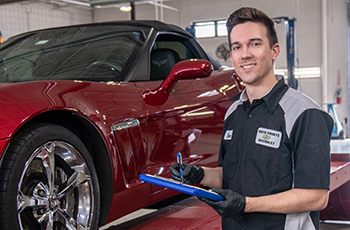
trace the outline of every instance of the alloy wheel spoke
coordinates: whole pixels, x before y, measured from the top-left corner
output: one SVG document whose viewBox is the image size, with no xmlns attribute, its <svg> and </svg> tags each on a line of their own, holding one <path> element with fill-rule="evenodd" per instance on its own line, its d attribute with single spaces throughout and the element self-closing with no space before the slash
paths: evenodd
<svg viewBox="0 0 350 230">
<path fill-rule="evenodd" d="M 55 172 L 55 158 L 54 154 L 55 144 L 54 142 L 49 142 L 44 146 L 38 156 L 39 157 L 42 159 L 44 168 L 46 172 L 46 174 L 48 181 L 49 191 L 51 195 L 54 193 Z"/>
<path fill-rule="evenodd" d="M 41 229 L 49 230 L 53 230 L 53 216 L 52 212 L 47 212 L 42 215 L 43 216 L 37 217 L 35 215 L 36 220 L 37 220 L 41 227 Z"/>
<path fill-rule="evenodd" d="M 58 208 L 57 212 L 65 221 L 65 227 L 69 230 L 90 230 L 90 228 L 86 227 L 85 227 L 78 222 L 73 218 L 66 212 L 60 208 Z"/>
<path fill-rule="evenodd" d="M 85 168 L 85 164 L 82 165 L 74 167 L 75 171 L 70 177 L 68 180 L 68 186 L 61 191 L 55 196 L 59 199 L 60 199 L 66 195 L 68 193 L 74 189 L 79 185 L 86 182 L 87 181 L 91 181 L 90 176 L 86 175 L 84 170 Z"/>
<path fill-rule="evenodd" d="M 42 206 L 48 207 L 48 201 L 45 199 L 41 197 L 36 196 L 32 196 L 24 195 L 20 190 L 17 196 L 17 209 L 18 213 L 20 213 L 25 209 L 29 207 L 33 207 L 38 208 Z"/>
<path fill-rule="evenodd" d="M 41 226 L 42 229 L 49 230 L 53 230 L 54 228 L 54 213 L 52 212 L 48 212 L 48 213 L 45 219 L 43 220 L 45 221 L 39 222 Z"/>
</svg>

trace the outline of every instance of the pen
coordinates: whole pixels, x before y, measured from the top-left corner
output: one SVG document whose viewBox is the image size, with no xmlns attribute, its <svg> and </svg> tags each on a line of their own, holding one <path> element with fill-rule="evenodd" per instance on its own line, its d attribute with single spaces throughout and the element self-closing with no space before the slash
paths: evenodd
<svg viewBox="0 0 350 230">
<path fill-rule="evenodd" d="M 177 161 L 179 165 L 180 170 L 179 168 L 181 180 L 182 184 L 183 182 L 183 176 L 182 161 L 182 157 L 180 151 L 177 155 Z"/>
</svg>

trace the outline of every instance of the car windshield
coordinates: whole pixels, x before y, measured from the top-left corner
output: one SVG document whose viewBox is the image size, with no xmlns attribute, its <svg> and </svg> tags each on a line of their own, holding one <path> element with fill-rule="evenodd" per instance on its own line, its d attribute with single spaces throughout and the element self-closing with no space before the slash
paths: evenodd
<svg viewBox="0 0 350 230">
<path fill-rule="evenodd" d="M 76 80 L 99 81 L 123 81 L 128 71 L 131 67 L 145 40 L 146 35 L 148 31 L 142 30 L 136 31 L 126 27 L 108 25 L 110 26 L 80 26 L 39 31 L 23 34 L 10 39 L 4 43 L 0 45 L 0 82 L 17 82 L 47 80 Z"/>
</svg>

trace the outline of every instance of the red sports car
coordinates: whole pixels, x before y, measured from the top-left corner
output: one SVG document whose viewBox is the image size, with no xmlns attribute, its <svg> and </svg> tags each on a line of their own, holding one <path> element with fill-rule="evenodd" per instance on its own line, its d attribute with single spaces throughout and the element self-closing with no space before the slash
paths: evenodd
<svg viewBox="0 0 350 230">
<path fill-rule="evenodd" d="M 223 124 L 223 117 L 229 105 L 228 99 L 242 90 L 243 86 L 232 69 L 222 69 L 212 61 L 190 34 L 175 26 L 153 21 L 125 21 L 63 27 L 30 32 L 12 37 L 0 45 L 0 230 L 51 229 L 95 229 L 126 214 L 174 195 L 174 191 L 138 181 L 140 172 L 170 177 L 168 167 L 176 161 L 177 152 L 181 152 L 185 163 L 210 166 L 216 165 Z"/>
</svg>

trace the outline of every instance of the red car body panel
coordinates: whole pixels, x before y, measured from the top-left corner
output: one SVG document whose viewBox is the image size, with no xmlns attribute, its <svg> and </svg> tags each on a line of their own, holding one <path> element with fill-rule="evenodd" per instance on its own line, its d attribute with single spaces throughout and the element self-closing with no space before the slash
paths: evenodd
<svg viewBox="0 0 350 230">
<path fill-rule="evenodd" d="M 221 136 L 224 115 L 231 102 L 226 101 L 232 96 L 241 90 L 236 87 L 236 81 L 231 77 L 233 72 L 225 71 L 218 73 L 212 73 L 218 77 L 211 76 L 210 78 L 193 81 L 181 81 L 176 84 L 174 94 L 170 94 L 168 100 L 164 105 L 156 106 L 147 105 L 148 116 L 147 129 L 147 141 L 146 150 L 132 152 L 138 154 L 129 158 L 136 159 L 129 168 L 141 169 L 141 173 L 157 174 L 166 177 L 170 177 L 169 170 L 170 165 L 176 162 L 176 154 L 180 151 L 183 155 L 183 161 L 187 163 L 195 163 L 199 165 L 213 166 L 216 165 L 217 157 Z M 149 204 L 156 202 L 175 194 L 174 192 L 152 185 L 150 189 L 151 195 Z M 135 195 L 141 198 L 136 203 L 143 202 L 137 188 L 133 192 L 119 193 L 115 195 L 111 210 L 113 210 L 113 205 L 120 205 L 120 200 L 125 200 L 128 204 L 128 208 L 133 205 L 128 202 L 135 202 L 129 198 Z M 136 181 L 130 187 L 142 186 L 137 179 L 139 172 L 134 169 L 133 178 L 129 178 L 129 181 Z M 148 83 L 149 85 L 146 90 L 158 87 L 157 83 Z M 118 213 L 109 219 L 114 219 L 121 214 Z M 148 169 L 142 172 L 142 170 L 146 164 Z M 147 156 L 140 156 L 139 153 L 145 153 Z M 220 89 L 224 89 L 223 93 L 219 93 Z M 136 164 L 140 162 L 141 166 Z"/>
<path fill-rule="evenodd" d="M 7 146 L 10 140 L 9 138 L 1 140 L 0 141 L 0 149 L 1 153 L 0 151 L 0 157 L 1 157 Z"/>
</svg>

